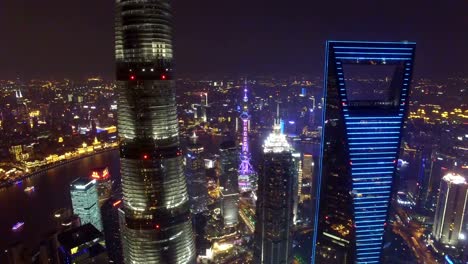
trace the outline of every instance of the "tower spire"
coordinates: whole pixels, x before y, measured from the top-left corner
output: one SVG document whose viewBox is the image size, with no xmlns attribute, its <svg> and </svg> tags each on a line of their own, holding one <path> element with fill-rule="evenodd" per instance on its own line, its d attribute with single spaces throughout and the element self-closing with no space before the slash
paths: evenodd
<svg viewBox="0 0 468 264">
<path fill-rule="evenodd" d="M 243 98 L 243 102 L 242 111 L 240 117 L 239 117 L 242 121 L 242 147 L 240 155 L 241 162 L 239 168 L 239 180 L 238 178 L 239 185 L 239 189 L 244 192 L 252 189 L 252 178 L 255 174 L 252 166 L 250 162 L 251 158 L 251 154 L 249 148 L 249 127 L 251 116 L 249 115 L 248 98 L 248 91 L 247 80 L 246 77 L 244 81 Z"/>
</svg>

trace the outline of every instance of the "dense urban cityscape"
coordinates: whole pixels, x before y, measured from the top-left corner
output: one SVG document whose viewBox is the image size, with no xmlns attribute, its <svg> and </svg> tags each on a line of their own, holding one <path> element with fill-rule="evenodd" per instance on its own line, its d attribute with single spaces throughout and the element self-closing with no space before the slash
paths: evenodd
<svg viewBox="0 0 468 264">
<path fill-rule="evenodd" d="M 468 263 L 468 154 L 468 77 L 456 75 L 444 78 L 415 75 L 419 53 L 419 43 L 410 41 L 376 41 L 328 40 L 323 55 L 323 72 L 304 74 L 226 74 L 219 77 L 186 77 L 174 67 L 173 34 L 173 11 L 169 0 L 115 0 L 115 13 L 115 41 L 107 43 L 115 55 L 115 77 L 104 77 L 100 71 L 83 78 L 4 78 L 0 82 L 0 263 L 251 263 L 255 264 L 356 263 Z"/>
</svg>

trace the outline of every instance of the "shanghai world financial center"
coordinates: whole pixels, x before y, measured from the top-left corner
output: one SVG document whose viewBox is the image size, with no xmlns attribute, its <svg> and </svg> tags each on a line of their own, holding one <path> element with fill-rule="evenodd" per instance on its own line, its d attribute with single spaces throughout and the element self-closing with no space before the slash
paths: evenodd
<svg viewBox="0 0 468 264">
<path fill-rule="evenodd" d="M 326 48 L 325 103 L 320 169 L 320 176 L 318 180 L 313 257 L 314 263 L 381 263 L 384 234 L 388 221 L 390 202 L 396 181 L 395 177 L 402 132 L 408 105 L 408 99 L 415 52 L 415 42 L 375 42 L 329 41 Z"/>
</svg>

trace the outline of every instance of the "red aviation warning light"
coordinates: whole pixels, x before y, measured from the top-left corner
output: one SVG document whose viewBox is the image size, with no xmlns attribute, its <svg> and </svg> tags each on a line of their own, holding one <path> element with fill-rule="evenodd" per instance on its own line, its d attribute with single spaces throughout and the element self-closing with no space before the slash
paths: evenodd
<svg viewBox="0 0 468 264">
<path fill-rule="evenodd" d="M 147 154 L 144 154 L 143 157 L 143 159 L 147 160 L 149 157 Z"/>
<path fill-rule="evenodd" d="M 130 78 L 130 80 L 135 80 L 135 76 L 133 75 L 131 75 Z"/>
<path fill-rule="evenodd" d="M 164 75 L 161 75 L 161 79 L 164 80 L 166 80 L 167 76 L 166 78 L 166 75 L 162 74 Z"/>
</svg>

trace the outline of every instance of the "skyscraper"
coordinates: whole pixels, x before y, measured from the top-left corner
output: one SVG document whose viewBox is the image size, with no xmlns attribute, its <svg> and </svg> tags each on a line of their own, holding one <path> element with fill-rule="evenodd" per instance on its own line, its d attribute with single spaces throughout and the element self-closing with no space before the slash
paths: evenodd
<svg viewBox="0 0 468 264">
<path fill-rule="evenodd" d="M 464 177 L 460 175 L 452 173 L 449 173 L 442 178 L 436 210 L 434 218 L 433 233 L 436 241 L 444 245 L 459 246 L 460 240 L 465 240 L 468 235 L 465 224 L 466 219 L 466 210 L 468 195 L 468 183 Z"/>
<path fill-rule="evenodd" d="M 112 181 L 110 175 L 109 170 L 106 166 L 102 168 L 96 168 L 92 170 L 91 174 L 91 178 L 96 180 L 99 200 L 99 206 L 102 207 L 105 202 L 109 199 L 112 193 Z"/>
<path fill-rule="evenodd" d="M 302 190 L 300 192 L 300 201 L 301 203 L 305 201 L 305 200 L 309 200 L 313 198 L 315 198 L 315 192 L 313 184 L 315 180 L 314 175 L 314 166 L 315 166 L 312 155 L 307 153 L 303 153 L 302 175 L 301 186 Z"/>
<path fill-rule="evenodd" d="M 70 183 L 70 191 L 72 204 L 73 208 L 73 212 L 80 217 L 81 223 L 83 225 L 90 223 L 100 231 L 103 230 L 100 210 L 99 205 L 97 186 L 96 180 L 93 180 L 85 178 L 79 178 Z"/>
<path fill-rule="evenodd" d="M 317 210 L 314 223 L 315 227 L 312 256 L 314 263 L 380 263 L 384 235 L 402 132 L 407 107 L 415 50 L 415 42 L 378 42 L 328 41 L 326 46 L 326 65 L 324 97 L 325 103 L 320 166 L 320 175 L 317 188 Z"/>
<path fill-rule="evenodd" d="M 175 96 L 175 85 L 173 69 L 172 32 L 172 12 L 169 0 L 116 0 L 115 42 L 116 48 L 116 68 L 118 103 L 118 130 L 121 141 L 120 152 L 123 199 L 123 206 L 120 212 L 123 250 L 125 263 L 194 263 L 195 251 L 186 184 L 184 173 L 182 152 L 180 148 Z"/>
<path fill-rule="evenodd" d="M 286 140 L 286 136 L 280 132 L 280 121 L 278 119 L 274 126 L 274 131 L 269 135 L 264 144 L 262 163 L 261 169 L 259 174 L 257 196 L 255 232 L 254 263 L 263 264 L 269 264 L 292 263 L 292 237 L 294 212 L 295 192 L 297 183 L 296 176 L 296 165 L 292 153 L 293 149 Z"/>
<path fill-rule="evenodd" d="M 190 137 L 190 141 L 188 145 L 185 160 L 186 175 L 187 179 L 188 191 L 190 202 L 191 209 L 193 213 L 199 213 L 207 210 L 208 195 L 207 186 L 207 182 L 204 165 L 204 160 L 202 156 L 204 149 L 202 145 L 197 142 L 197 137 L 195 133 Z"/>
<path fill-rule="evenodd" d="M 220 176 L 221 198 L 221 213 L 223 217 L 225 226 L 235 226 L 238 222 L 238 206 L 239 192 L 238 177 L 239 155 L 238 148 L 234 141 L 225 141 L 220 146 Z"/>
</svg>

